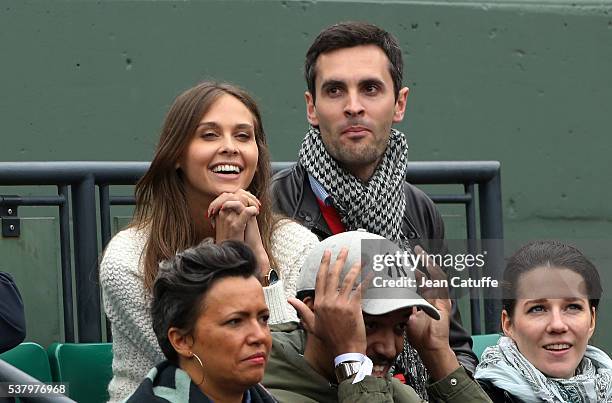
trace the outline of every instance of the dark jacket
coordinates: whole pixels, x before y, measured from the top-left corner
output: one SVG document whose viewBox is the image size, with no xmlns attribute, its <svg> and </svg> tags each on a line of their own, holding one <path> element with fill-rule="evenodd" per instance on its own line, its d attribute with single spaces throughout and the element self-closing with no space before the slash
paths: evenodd
<svg viewBox="0 0 612 403">
<path fill-rule="evenodd" d="M 24 309 L 22 298 L 11 276 L 7 273 L 0 272 L 0 353 L 11 349 L 19 344 L 24 340 L 26 332 Z"/>
<path fill-rule="evenodd" d="M 273 177 L 271 184 L 271 191 L 274 210 L 296 220 L 308 228 L 322 240 L 333 235 L 322 214 L 315 196 L 311 188 L 307 173 L 299 163 L 292 167 L 279 172 Z M 403 219 L 403 231 L 409 238 L 413 245 L 420 244 L 426 252 L 444 254 L 446 248 L 444 240 L 444 225 L 440 214 L 432 200 L 423 192 L 405 181 L 404 188 L 406 199 L 406 209 Z M 461 324 L 461 318 L 455 301 L 453 301 L 449 342 L 459 361 L 472 375 L 477 364 L 477 359 L 471 348 L 472 344 L 471 338 Z"/>
<path fill-rule="evenodd" d="M 154 402 L 161 403 L 177 402 L 192 403 L 214 403 L 202 392 L 198 386 L 194 384 L 187 373 L 178 367 L 168 361 L 163 361 L 152 368 L 145 378 L 133 394 L 126 399 L 126 403 L 150 403 Z M 277 400 L 264 389 L 262 385 L 257 384 L 250 387 L 245 393 L 249 395 L 250 400 L 246 400 L 251 403 L 277 403 Z"/>
<path fill-rule="evenodd" d="M 485 380 L 479 379 L 478 382 L 480 386 L 490 398 L 493 402 L 498 403 L 519 403 L 522 401 L 517 398 L 513 396 L 507 391 L 499 388 L 494 385 L 490 382 Z"/>
</svg>

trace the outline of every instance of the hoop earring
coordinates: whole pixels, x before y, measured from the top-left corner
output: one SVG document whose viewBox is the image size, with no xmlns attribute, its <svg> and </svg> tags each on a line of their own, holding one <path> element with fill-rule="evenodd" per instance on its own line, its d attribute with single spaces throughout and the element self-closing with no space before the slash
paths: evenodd
<svg viewBox="0 0 612 403">
<path fill-rule="evenodd" d="M 203 382 L 205 377 L 203 372 L 204 368 L 203 364 L 201 360 L 197 354 L 193 352 L 191 352 L 191 357 L 193 357 L 197 360 L 199 364 L 202 369 L 202 378 L 198 384 L 197 382 L 197 386 L 200 386 Z"/>
</svg>

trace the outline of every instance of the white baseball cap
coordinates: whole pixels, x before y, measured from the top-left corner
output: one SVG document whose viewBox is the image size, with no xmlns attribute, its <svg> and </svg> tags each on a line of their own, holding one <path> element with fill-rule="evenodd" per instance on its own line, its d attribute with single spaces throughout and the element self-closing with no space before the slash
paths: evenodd
<svg viewBox="0 0 612 403">
<path fill-rule="evenodd" d="M 416 281 L 413 269 L 409 267 L 398 267 L 394 264 L 392 268 L 374 270 L 373 262 L 376 256 L 393 255 L 402 250 L 392 242 L 381 236 L 359 229 L 360 230 L 340 233 L 327 238 L 319 243 L 307 256 L 295 286 L 297 291 L 315 291 L 316 278 L 323 254 L 327 250 L 331 251 L 330 269 L 342 248 L 348 249 L 348 255 L 340 277 L 340 282 L 355 262 L 361 259 L 362 267 L 362 279 L 370 273 L 375 277 L 368 281 L 368 286 L 362 290 L 362 311 L 371 315 L 382 315 L 403 308 L 416 307 L 421 309 L 431 317 L 437 320 L 441 318 L 439 311 L 417 293 Z M 395 268 L 395 277 L 392 273 Z M 394 286 L 389 284 L 401 284 Z"/>
</svg>

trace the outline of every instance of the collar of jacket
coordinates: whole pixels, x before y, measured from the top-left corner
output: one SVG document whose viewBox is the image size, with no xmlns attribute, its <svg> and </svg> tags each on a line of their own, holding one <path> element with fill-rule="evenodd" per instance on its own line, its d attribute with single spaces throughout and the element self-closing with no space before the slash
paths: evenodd
<svg viewBox="0 0 612 403">
<path fill-rule="evenodd" d="M 322 240 L 333 235 L 320 209 L 306 172 L 303 166 L 298 163 L 292 168 L 292 172 L 295 176 L 298 194 L 297 202 L 291 213 L 290 217 L 296 220 L 308 228 Z M 402 229 L 409 239 L 420 239 L 421 237 L 415 226 L 410 220 L 406 213 L 404 214 Z"/>
</svg>

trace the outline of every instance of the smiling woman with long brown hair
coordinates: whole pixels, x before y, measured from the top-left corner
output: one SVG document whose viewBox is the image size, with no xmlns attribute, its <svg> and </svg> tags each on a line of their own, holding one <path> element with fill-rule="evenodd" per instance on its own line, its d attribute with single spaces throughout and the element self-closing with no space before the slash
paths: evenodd
<svg viewBox="0 0 612 403">
<path fill-rule="evenodd" d="M 295 313 L 284 298 L 295 295 L 295 282 L 305 256 L 318 241 L 315 235 L 300 225 L 272 214 L 268 185 L 270 173 L 269 152 L 259 111 L 254 101 L 245 91 L 226 83 L 204 82 L 184 92 L 176 98 L 167 115 L 156 151 L 149 169 L 136 186 L 136 209 L 132 224 L 112 239 L 105 252 L 100 267 L 100 278 L 106 314 L 111 322 L 113 337 L 113 378 L 109 386 L 111 401 L 121 400 L 133 392 L 148 370 L 164 358 L 152 330 L 149 308 L 153 283 L 158 271 L 159 262 L 209 237 L 220 243 L 226 240 L 244 241 L 251 249 L 257 260 L 258 276 L 265 287 L 266 301 L 271 308 L 271 324 L 298 320 Z M 276 277 L 280 275 L 280 281 L 270 284 Z"/>
</svg>

